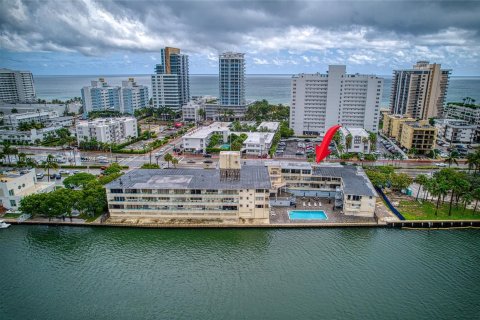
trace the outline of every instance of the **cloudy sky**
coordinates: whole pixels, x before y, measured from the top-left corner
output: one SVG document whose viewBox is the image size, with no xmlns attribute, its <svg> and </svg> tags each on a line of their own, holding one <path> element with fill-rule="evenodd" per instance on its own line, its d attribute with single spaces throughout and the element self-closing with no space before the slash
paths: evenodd
<svg viewBox="0 0 480 320">
<path fill-rule="evenodd" d="M 88 0 L 62 1 L 0 0 L 0 67 L 31 70 L 35 74 L 152 74 L 161 47 L 170 46 L 178 47 L 190 55 L 190 69 L 192 74 L 217 74 L 217 55 L 223 51 L 239 51 L 247 54 L 247 73 L 289 74 L 303 72 L 324 72 L 329 64 L 346 64 L 348 72 L 375 73 L 388 76 L 393 68 L 408 68 L 418 60 L 430 60 L 452 69 L 454 75 L 480 75 L 480 1 L 286 1 L 98 1 Z"/>
</svg>

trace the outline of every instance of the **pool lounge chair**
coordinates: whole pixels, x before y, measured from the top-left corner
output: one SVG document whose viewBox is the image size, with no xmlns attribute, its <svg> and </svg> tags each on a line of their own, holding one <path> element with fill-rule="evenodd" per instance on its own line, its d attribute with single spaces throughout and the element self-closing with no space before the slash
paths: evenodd
<svg viewBox="0 0 480 320">
<path fill-rule="evenodd" d="M 315 207 L 317 207 L 317 203 L 315 201 L 313 205 Z"/>
<path fill-rule="evenodd" d="M 322 206 L 321 202 L 319 202 L 318 205 L 320 208 Z"/>
</svg>

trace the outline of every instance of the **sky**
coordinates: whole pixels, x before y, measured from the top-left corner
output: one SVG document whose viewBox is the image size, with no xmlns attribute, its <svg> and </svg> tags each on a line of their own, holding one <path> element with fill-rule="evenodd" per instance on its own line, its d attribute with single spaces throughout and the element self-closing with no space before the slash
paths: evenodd
<svg viewBox="0 0 480 320">
<path fill-rule="evenodd" d="M 428 60 L 453 70 L 453 76 L 480 76 L 480 1 L 362 1 L 261 1 L 257 0 L 231 1 L 145 1 L 41 0 L 0 0 L 0 67 L 32 71 L 36 75 L 152 74 L 161 48 L 170 46 L 179 48 L 190 57 L 190 74 L 218 74 L 218 54 L 227 50 L 246 53 L 248 74 L 287 74 L 325 72 L 330 64 L 346 64 L 348 73 L 361 73 L 390 75 L 393 69 L 410 68 L 417 60 Z"/>
</svg>

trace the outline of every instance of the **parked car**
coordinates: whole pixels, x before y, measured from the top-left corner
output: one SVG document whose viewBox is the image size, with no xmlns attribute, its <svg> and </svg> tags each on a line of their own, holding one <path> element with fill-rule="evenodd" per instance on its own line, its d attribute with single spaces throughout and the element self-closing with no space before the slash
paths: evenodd
<svg viewBox="0 0 480 320">
<path fill-rule="evenodd" d="M 211 160 L 206 160 L 202 162 L 205 162 L 203 163 L 210 164 L 214 162 Z"/>
<path fill-rule="evenodd" d="M 55 179 L 56 178 L 56 174 L 55 173 L 51 173 L 53 174 L 50 174 L 50 179 Z"/>
<path fill-rule="evenodd" d="M 71 172 L 67 170 L 63 170 L 63 169 L 59 171 L 59 174 L 62 175 L 69 175 L 70 173 Z"/>
<path fill-rule="evenodd" d="M 296 152 L 295 156 L 296 155 L 297 156 L 301 156 L 306 155 L 302 152 Z"/>
<path fill-rule="evenodd" d="M 192 160 L 188 160 L 187 163 L 192 164 L 196 162 Z"/>
<path fill-rule="evenodd" d="M 203 157 L 206 158 L 212 158 L 212 155 L 210 154 L 204 154 Z"/>
<path fill-rule="evenodd" d="M 43 179 L 45 175 L 44 173 L 37 173 L 36 175 L 37 179 Z"/>
<path fill-rule="evenodd" d="M 81 172 L 80 170 L 73 170 L 72 172 L 73 174 L 77 174 Z"/>
<path fill-rule="evenodd" d="M 434 164 L 438 167 L 446 167 L 447 166 L 446 163 L 436 163 Z"/>
<path fill-rule="evenodd" d="M 55 179 L 60 180 L 62 178 L 61 174 L 55 174 Z"/>
</svg>

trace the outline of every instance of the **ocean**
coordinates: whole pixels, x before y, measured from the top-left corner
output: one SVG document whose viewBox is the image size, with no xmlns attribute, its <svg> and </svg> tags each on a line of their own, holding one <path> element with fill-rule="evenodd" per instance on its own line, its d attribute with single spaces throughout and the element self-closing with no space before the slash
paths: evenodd
<svg viewBox="0 0 480 320">
<path fill-rule="evenodd" d="M 80 91 L 82 87 L 90 85 L 90 81 L 103 77 L 112 85 L 121 85 L 121 81 L 125 80 L 129 77 L 134 77 L 138 84 L 147 85 L 150 89 L 150 75 L 144 75 L 102 76 L 94 75 L 89 76 L 34 76 L 37 95 L 40 98 L 48 100 L 55 99 L 66 100 L 75 97 L 81 96 Z M 250 100 L 254 100 L 265 99 L 272 103 L 290 104 L 290 93 L 291 75 L 246 75 L 246 97 Z M 468 96 L 480 101 L 480 77 L 452 77 L 450 83 L 447 93 L 447 102 L 459 101 Z M 209 95 L 218 96 L 218 75 L 190 75 L 191 96 L 204 95 Z M 390 97 L 391 85 L 391 76 L 383 76 L 385 80 L 382 101 L 382 106 L 388 106 Z"/>
</svg>

